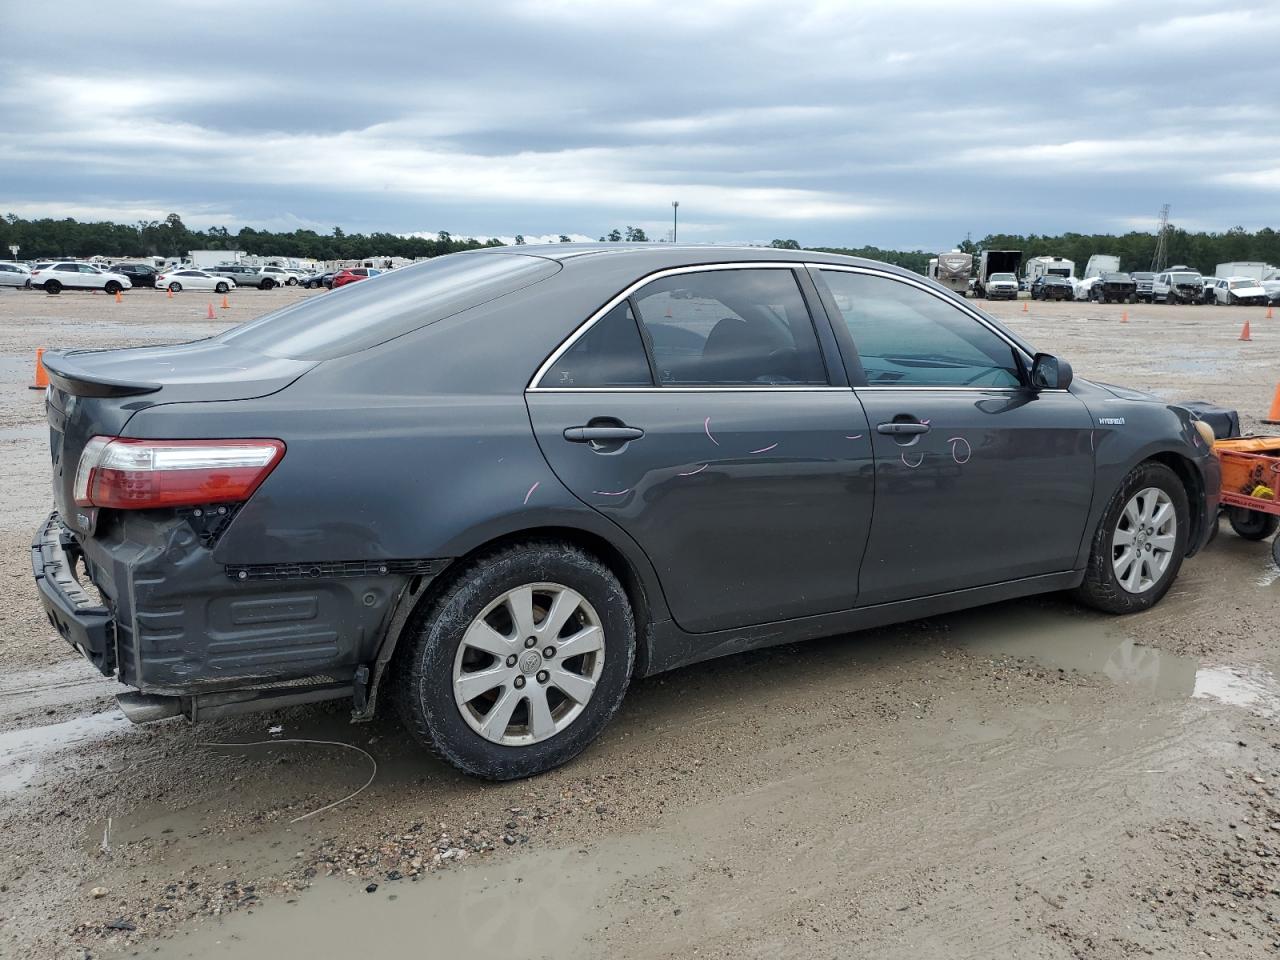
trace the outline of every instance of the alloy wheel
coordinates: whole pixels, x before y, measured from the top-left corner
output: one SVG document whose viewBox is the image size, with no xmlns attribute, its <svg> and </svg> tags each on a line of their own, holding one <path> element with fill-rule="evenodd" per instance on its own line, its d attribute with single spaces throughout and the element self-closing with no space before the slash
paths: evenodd
<svg viewBox="0 0 1280 960">
<path fill-rule="evenodd" d="M 577 591 L 556 583 L 534 583 L 513 588 L 490 603 L 469 625 L 459 645 L 453 668 L 454 699 L 466 723 L 486 740 L 506 746 L 521 746 L 545 740 L 561 732 L 579 716 L 594 692 L 604 666 L 605 643 L 602 622 L 594 607 Z"/>
<path fill-rule="evenodd" d="M 1113 568 L 1117 581 L 1128 593 L 1139 594 L 1151 589 L 1162 579 L 1172 559 L 1177 537 L 1176 511 L 1169 495 L 1159 487 L 1147 487 L 1130 498 L 1118 520 L 1112 542 Z"/>
</svg>

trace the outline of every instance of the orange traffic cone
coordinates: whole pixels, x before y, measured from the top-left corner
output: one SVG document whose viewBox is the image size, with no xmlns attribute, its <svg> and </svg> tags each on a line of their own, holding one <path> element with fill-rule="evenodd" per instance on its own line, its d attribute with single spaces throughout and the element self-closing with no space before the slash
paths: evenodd
<svg viewBox="0 0 1280 960">
<path fill-rule="evenodd" d="M 1241 341 L 1251 341 L 1250 323 L 1247 319 L 1244 324 L 1238 339 Z"/>
<path fill-rule="evenodd" d="M 1272 424 L 1280 424 L 1280 384 L 1278 384 L 1273 395 L 1271 406 L 1267 417 L 1262 420 L 1263 423 Z"/>
<path fill-rule="evenodd" d="M 44 390 L 49 384 L 48 376 L 43 363 L 44 348 L 38 348 L 36 352 L 34 382 L 28 386 L 28 389 L 37 390 Z"/>
<path fill-rule="evenodd" d="M 1128 323 L 1127 310 L 1122 310 L 1122 315 L 1120 319 L 1120 323 Z"/>
<path fill-rule="evenodd" d="M 207 315 L 207 319 L 215 319 L 214 309 L 211 301 L 208 305 Z"/>
<path fill-rule="evenodd" d="M 167 287 L 167 297 L 171 300 L 174 296 L 172 287 Z"/>
<path fill-rule="evenodd" d="M 115 294 L 115 302 L 120 303 L 122 302 L 122 294 L 120 290 L 117 290 Z"/>
<path fill-rule="evenodd" d="M 1026 301 L 1023 301 L 1022 308 L 1022 312 L 1029 312 L 1028 305 Z"/>
<path fill-rule="evenodd" d="M 227 295 L 224 294 L 222 298 L 221 309 L 229 309 L 229 304 Z"/>
<path fill-rule="evenodd" d="M 1273 307 L 1269 305 L 1266 313 L 1265 318 L 1269 320 L 1273 318 Z"/>
</svg>

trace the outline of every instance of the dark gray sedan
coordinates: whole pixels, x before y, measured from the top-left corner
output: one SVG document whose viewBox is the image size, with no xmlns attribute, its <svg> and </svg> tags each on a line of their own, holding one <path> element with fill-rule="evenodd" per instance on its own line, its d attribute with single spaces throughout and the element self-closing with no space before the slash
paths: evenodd
<svg viewBox="0 0 1280 960">
<path fill-rule="evenodd" d="M 733 652 L 874 626 L 1059 589 L 1114 614 L 1154 605 L 1215 528 L 1220 479 L 1207 428 L 1184 409 L 1135 392 L 1084 381 L 943 287 L 886 264 L 776 249 L 561 244 L 493 249 L 445 256 L 291 305 L 211 339 L 180 346 L 45 354 L 56 508 L 33 541 L 34 575 L 53 626 L 103 672 L 134 689 L 119 698 L 133 718 L 206 717 L 337 697 L 362 721 L 390 696 L 413 734 L 460 768 L 491 779 L 531 775 L 571 759 L 605 728 L 632 679 Z"/>
</svg>

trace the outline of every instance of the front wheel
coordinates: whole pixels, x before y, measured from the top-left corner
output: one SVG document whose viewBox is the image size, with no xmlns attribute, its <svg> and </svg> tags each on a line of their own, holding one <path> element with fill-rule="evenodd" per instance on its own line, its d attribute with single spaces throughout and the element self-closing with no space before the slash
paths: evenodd
<svg viewBox="0 0 1280 960">
<path fill-rule="evenodd" d="M 1240 507 L 1227 507 L 1226 512 L 1228 521 L 1234 532 L 1244 539 L 1257 541 L 1266 539 L 1274 534 L 1280 526 L 1280 516 L 1273 515 Z"/>
<path fill-rule="evenodd" d="M 1178 477 L 1168 466 L 1149 460 L 1132 469 L 1115 492 L 1094 534 L 1084 580 L 1074 593 L 1079 601 L 1108 613 L 1121 614 L 1149 609 L 1163 597 L 1177 576 L 1185 552 L 1190 523 L 1187 495 Z"/>
<path fill-rule="evenodd" d="M 409 621 L 395 665 L 398 709 L 408 729 L 441 757 L 471 775 L 506 781 L 545 772 L 572 759 L 597 737 L 620 706 L 630 678 L 635 652 L 635 624 L 629 599 L 615 575 L 592 556 L 567 542 L 534 541 L 510 546 L 477 559 L 456 574 L 429 608 Z"/>
<path fill-rule="evenodd" d="M 106 293 L 113 296 L 122 291 L 123 287 L 117 281 L 108 281 L 104 288 Z"/>
<path fill-rule="evenodd" d="M 219 294 L 227 294 L 229 290 L 228 285 L 224 282 L 220 282 L 215 285 L 215 292 Z"/>
</svg>

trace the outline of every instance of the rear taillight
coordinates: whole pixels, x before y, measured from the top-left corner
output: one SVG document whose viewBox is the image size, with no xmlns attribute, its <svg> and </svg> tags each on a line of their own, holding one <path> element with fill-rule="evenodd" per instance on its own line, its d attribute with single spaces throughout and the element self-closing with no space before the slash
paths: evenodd
<svg viewBox="0 0 1280 960">
<path fill-rule="evenodd" d="M 281 460 L 286 446 L 275 439 L 199 440 L 145 440 L 99 436 L 91 439 L 84 447 L 77 470 L 73 494 L 76 505 L 120 509 L 145 509 L 246 501 Z"/>
</svg>

